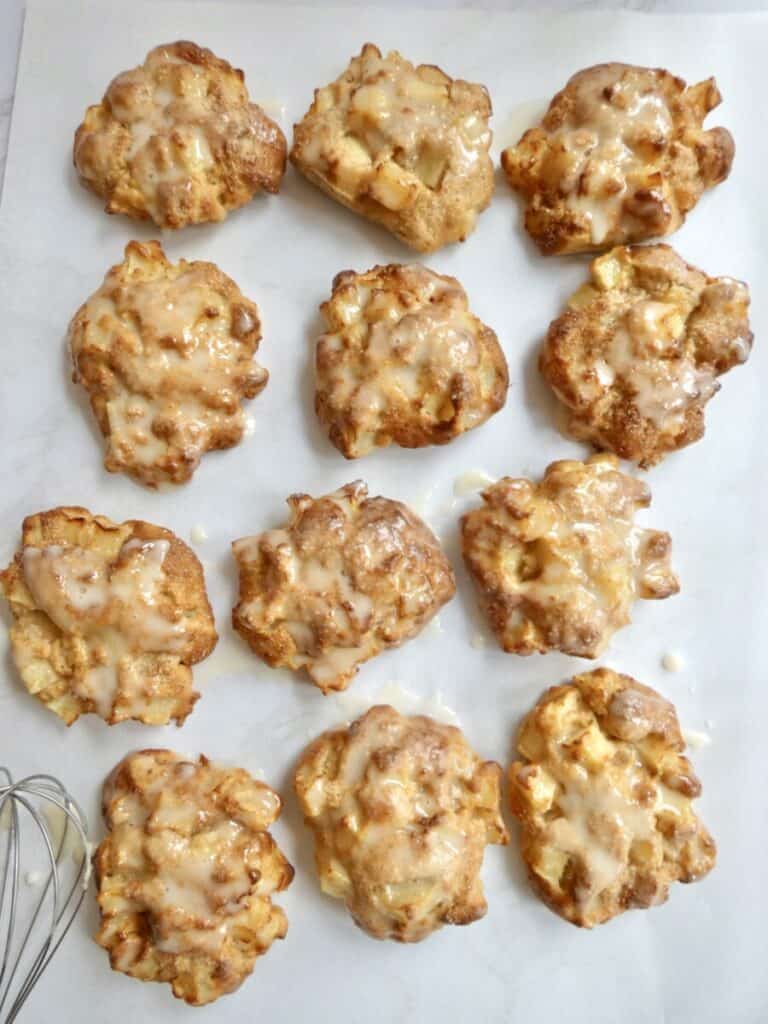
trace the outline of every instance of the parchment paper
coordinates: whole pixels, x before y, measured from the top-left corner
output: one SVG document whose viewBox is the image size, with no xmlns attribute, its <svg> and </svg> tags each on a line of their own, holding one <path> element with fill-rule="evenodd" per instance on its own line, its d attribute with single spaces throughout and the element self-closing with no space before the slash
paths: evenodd
<svg viewBox="0 0 768 1024">
<path fill-rule="evenodd" d="M 91 715 L 68 729 L 23 691 L 6 652 L 0 663 L 0 759 L 17 773 L 52 770 L 83 800 L 99 839 L 98 792 L 105 773 L 131 748 L 164 745 L 262 769 L 288 805 L 275 833 L 297 870 L 296 883 L 280 898 L 291 922 L 288 938 L 273 947 L 238 993 L 196 1012 L 173 1000 L 167 986 L 147 985 L 109 971 L 106 954 L 89 939 L 97 924 L 93 898 L 28 1005 L 24 1021 L 326 1021 L 413 1021 L 756 1022 L 766 1019 L 766 711 L 766 411 L 761 398 L 766 366 L 765 184 L 768 22 L 758 16 L 531 15 L 196 5 L 70 2 L 29 4 L 0 223 L 0 495 L 0 557 L 12 557 L 23 515 L 59 504 L 78 503 L 119 520 L 134 516 L 168 526 L 186 539 L 199 523 L 210 538 L 199 546 L 222 638 L 217 653 L 196 672 L 204 696 L 182 730 L 125 725 L 109 729 Z M 312 851 L 288 784 L 291 767 L 307 739 L 346 714 L 341 703 L 251 657 L 228 628 L 236 581 L 229 542 L 283 521 L 285 495 L 297 490 L 321 494 L 355 478 L 422 511 L 438 529 L 458 570 L 460 593 L 422 637 L 365 665 L 352 691 L 370 700 L 392 679 L 428 699 L 439 689 L 481 754 L 508 764 L 516 723 L 542 691 L 588 663 L 555 655 L 522 660 L 499 652 L 476 613 L 473 593 L 458 559 L 456 520 L 475 497 L 452 503 L 454 478 L 475 467 L 497 475 L 541 474 L 551 459 L 585 454 L 556 431 L 553 406 L 535 370 L 536 351 L 546 327 L 586 271 L 585 259 L 543 260 L 521 232 L 518 205 L 499 174 L 494 202 L 467 243 L 434 254 L 427 263 L 462 280 L 477 314 L 496 329 L 508 356 L 512 385 L 506 408 L 485 426 L 443 448 L 411 452 L 389 449 L 350 465 L 327 443 L 312 414 L 311 346 L 320 326 L 316 311 L 336 271 L 413 258 L 389 235 L 338 207 L 289 169 L 280 197 L 257 200 L 221 224 L 164 236 L 168 256 L 213 259 L 261 306 L 264 335 L 259 358 L 272 373 L 266 392 L 251 405 L 255 434 L 228 453 L 208 455 L 189 486 L 155 494 L 102 469 L 103 448 L 82 395 L 72 385 L 63 339 L 69 318 L 132 238 L 157 238 L 156 228 L 104 215 L 99 201 L 79 187 L 71 166 L 71 137 L 87 104 L 98 101 L 113 74 L 138 64 L 153 44 L 192 38 L 243 68 L 251 95 L 289 130 L 310 103 L 313 88 L 332 80 L 367 39 L 488 86 L 494 103 L 495 155 L 529 125 L 573 71 L 612 58 L 667 67 L 693 82 L 715 73 L 726 101 L 707 123 L 728 125 L 738 143 L 733 175 L 703 200 L 672 242 L 685 258 L 709 271 L 749 280 L 757 345 L 748 365 L 729 374 L 707 412 L 707 438 L 648 473 L 655 500 L 646 522 L 670 531 L 683 592 L 673 600 L 637 604 L 632 625 L 617 635 L 604 661 L 658 688 L 676 703 L 683 725 L 711 735 L 712 744 L 691 754 L 705 787 L 699 810 L 720 845 L 718 867 L 702 884 L 675 887 L 665 907 L 626 915 L 590 933 L 575 929 L 546 910 L 528 891 L 516 847 L 488 849 L 484 874 L 490 908 L 486 919 L 465 929 L 448 927 L 417 947 L 374 942 L 356 929 L 340 904 L 321 895 L 312 870 Z M 659 659 L 670 650 L 682 653 L 686 668 L 676 675 L 662 670 Z"/>
</svg>

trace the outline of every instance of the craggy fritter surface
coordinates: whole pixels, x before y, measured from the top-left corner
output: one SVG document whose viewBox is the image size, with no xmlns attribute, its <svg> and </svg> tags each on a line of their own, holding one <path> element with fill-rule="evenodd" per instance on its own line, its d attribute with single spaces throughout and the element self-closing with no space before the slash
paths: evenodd
<svg viewBox="0 0 768 1024">
<path fill-rule="evenodd" d="M 411 448 L 444 443 L 481 424 L 505 404 L 509 369 L 495 333 L 470 312 L 465 291 L 455 278 L 438 274 L 422 266 L 390 264 L 358 274 L 348 270 L 335 276 L 331 299 L 321 306 L 328 331 L 318 339 L 316 354 L 316 411 L 333 444 L 348 458 L 355 458 L 392 443 Z"/>
<path fill-rule="evenodd" d="M 553 650 L 594 659 L 604 650 L 616 630 L 629 623 L 632 603 L 639 598 L 662 599 L 677 593 L 680 587 L 670 565 L 671 540 L 667 533 L 634 526 L 635 512 L 651 505 L 650 489 L 642 482 L 619 471 L 616 457 L 598 454 L 585 461 L 560 461 L 550 464 L 539 484 L 526 479 L 503 478 L 482 492 L 483 505 L 462 517 L 462 548 L 465 561 L 478 589 L 480 602 L 503 650 L 522 655 Z"/>
<path fill-rule="evenodd" d="M 511 185 L 526 200 L 525 227 L 544 255 L 593 250 L 667 235 L 679 228 L 704 191 L 724 180 L 730 171 L 734 153 L 733 139 L 725 128 L 701 129 L 705 118 L 722 100 L 713 78 L 691 87 L 667 71 L 609 62 L 582 70 L 554 97 L 540 125 L 526 132 L 517 144 L 502 152 L 502 165 Z"/>
<path fill-rule="evenodd" d="M 267 831 L 283 808 L 278 793 L 240 768 L 218 767 L 202 755 L 197 762 L 168 750 L 141 750 L 120 761 L 104 785 L 102 806 L 107 832 L 94 857 L 101 925 L 95 941 L 109 951 L 111 968 L 144 981 L 169 982 L 174 995 L 192 1005 L 203 1005 L 237 989 L 275 939 L 284 939 L 289 925 L 283 910 L 270 902 L 273 894 L 287 888 L 295 873 Z"/>
<path fill-rule="evenodd" d="M 193 551 L 169 530 L 135 519 L 118 524 L 78 507 L 62 507 L 29 516 L 23 522 L 21 548 L 9 566 L 0 575 L 0 591 L 8 601 L 15 620 L 10 632 L 13 657 L 27 690 L 69 724 L 85 713 L 95 713 L 111 725 L 130 718 L 152 725 L 182 724 L 200 694 L 194 692 L 191 666 L 208 656 L 218 640 L 201 566 Z"/>
<path fill-rule="evenodd" d="M 488 123 L 492 110 L 486 87 L 451 78 L 434 65 L 413 65 L 394 50 L 384 58 L 378 48 L 368 42 L 336 81 L 316 91 L 314 101 L 301 122 L 295 125 L 291 161 L 312 182 L 337 201 L 386 228 L 412 249 L 425 253 L 466 238 L 474 229 L 478 214 L 489 204 L 493 190 L 493 167 L 489 152 L 492 136 Z"/>
<path fill-rule="evenodd" d="M 105 211 L 153 221 L 162 228 L 180 228 L 190 224 L 224 220 L 228 213 L 250 201 L 260 191 L 277 193 L 286 166 L 286 141 L 278 125 L 249 99 L 242 72 L 190 41 L 179 41 L 154 48 L 141 66 L 120 74 L 111 82 L 100 104 L 89 107 L 74 137 L 74 162 L 82 184 L 107 201 Z"/>
<path fill-rule="evenodd" d="M 749 293 L 746 285 L 728 277 L 714 278 L 687 264 L 667 245 L 616 248 L 592 262 L 590 280 L 571 297 L 566 311 L 551 324 L 540 358 L 541 373 L 570 412 L 568 432 L 648 468 L 666 455 L 703 437 L 705 405 L 720 387 L 717 377 L 747 359 L 753 342 L 748 319 Z"/>
<path fill-rule="evenodd" d="M 290 520 L 284 527 L 233 542 L 233 550 L 239 566 L 240 582 L 239 601 L 233 611 L 233 624 L 257 654 L 271 666 L 305 670 L 314 684 L 324 692 L 345 689 L 357 672 L 357 666 L 384 650 L 415 636 L 455 593 L 454 573 L 438 541 L 422 520 L 400 502 L 381 497 L 368 498 L 367 486 L 359 480 L 316 500 L 304 493 L 289 496 Z"/>
<path fill-rule="evenodd" d="M 516 745 L 524 760 L 512 763 L 510 771 L 510 807 L 522 824 L 521 851 L 534 889 L 550 908 L 573 924 L 589 928 L 632 908 L 645 908 L 665 902 L 672 881 L 693 882 L 705 876 L 715 864 L 716 845 L 693 811 L 692 800 L 700 795 L 701 785 L 684 753 L 685 748 L 674 706 L 650 688 L 605 668 L 574 677 L 570 683 L 549 689 L 523 721 Z"/>
<path fill-rule="evenodd" d="M 487 908 L 480 873 L 486 844 L 508 842 L 508 834 L 500 813 L 500 768 L 495 762 L 481 762 L 457 727 L 441 724 L 426 716 L 404 716 L 388 705 L 373 707 L 348 727 L 324 733 L 305 750 L 296 771 L 294 784 L 307 825 L 314 831 L 316 865 L 323 892 L 343 900 L 358 926 L 375 938 L 411 942 L 421 941 L 444 924 L 468 924 L 484 916 Z"/>
<path fill-rule="evenodd" d="M 192 477 L 205 451 L 233 447 L 243 437 L 246 420 L 240 401 L 258 396 L 268 381 L 268 372 L 253 359 L 262 335 L 258 309 L 214 263 L 196 262 L 169 263 L 159 242 L 128 243 L 123 263 L 111 267 L 99 289 L 80 307 L 69 327 L 69 341 L 74 367 L 73 379 L 86 387 L 99 426 L 107 441 L 105 467 L 111 472 L 124 472 L 152 488 L 163 482 L 184 483 Z"/>
</svg>

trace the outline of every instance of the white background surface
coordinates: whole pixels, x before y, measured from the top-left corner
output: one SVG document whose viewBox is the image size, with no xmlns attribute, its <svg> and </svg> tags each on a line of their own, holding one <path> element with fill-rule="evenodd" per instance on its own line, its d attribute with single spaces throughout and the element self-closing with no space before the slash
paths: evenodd
<svg viewBox="0 0 768 1024">
<path fill-rule="evenodd" d="M 263 769 L 288 806 L 274 833 L 298 871 L 295 883 L 280 899 L 291 921 L 288 938 L 273 947 L 238 993 L 196 1012 L 172 1000 L 167 986 L 145 985 L 108 971 L 106 955 L 89 940 L 96 924 L 92 899 L 22 1018 L 27 1021 L 211 1020 L 497 1022 L 505 1021 L 754 1022 L 765 1020 L 768 992 L 765 970 L 765 752 L 766 677 L 763 525 L 768 511 L 760 382 L 765 373 L 764 171 L 768 154 L 755 105 L 768 86 L 764 69 L 768 27 L 765 20 L 586 15 L 553 19 L 482 13 L 358 13 L 212 5 L 65 3 L 28 13 L 0 226 L 0 408 L 2 412 L 0 561 L 12 557 L 22 515 L 58 504 L 82 504 L 117 519 L 140 517 L 170 527 L 186 539 L 199 522 L 211 536 L 199 549 L 222 636 L 217 652 L 195 674 L 204 695 L 182 731 L 129 724 L 109 729 L 90 715 L 69 730 L 23 691 L 0 639 L 0 758 L 18 774 L 53 769 L 81 797 L 99 838 L 98 787 L 110 767 L 131 748 L 165 745 Z M 729 374 L 708 410 L 708 437 L 647 474 L 655 496 L 647 523 L 670 530 L 683 593 L 670 601 L 637 605 L 634 624 L 617 635 L 606 660 L 673 698 L 685 726 L 710 732 L 712 745 L 691 755 L 705 786 L 699 810 L 719 843 L 719 865 L 702 884 L 675 888 L 665 907 L 625 915 L 591 933 L 577 930 L 546 910 L 528 891 L 515 846 L 489 849 L 486 859 L 487 918 L 465 929 L 447 928 L 415 948 L 374 942 L 355 929 L 341 906 L 318 893 L 310 847 L 287 783 L 291 767 L 309 737 L 344 715 L 338 701 L 253 659 L 232 636 L 227 622 L 237 584 L 228 542 L 282 521 L 284 496 L 295 490 L 323 493 L 359 475 L 377 492 L 407 501 L 433 521 L 458 569 L 459 595 L 422 637 L 365 665 L 351 691 L 371 699 L 392 678 L 427 696 L 440 688 L 479 753 L 508 763 L 516 722 L 545 688 L 588 664 L 556 655 L 521 660 L 468 642 L 481 625 L 457 553 L 456 519 L 472 497 L 449 509 L 454 478 L 478 465 L 494 475 L 540 474 L 551 459 L 586 453 L 556 434 L 551 403 L 533 367 L 543 332 L 585 272 L 586 260 L 540 258 L 520 230 L 518 206 L 500 176 L 494 202 L 467 243 L 432 255 L 428 264 L 463 281 L 477 314 L 496 329 L 508 357 L 512 384 L 506 408 L 483 427 L 439 450 L 387 450 L 350 465 L 325 441 L 311 413 L 311 348 L 319 326 L 316 311 L 337 271 L 410 258 L 395 239 L 339 208 L 289 170 L 280 197 L 257 200 L 224 223 L 164 237 L 169 256 L 216 260 L 260 306 L 265 331 L 259 358 L 272 373 L 268 388 L 250 407 L 256 434 L 231 452 L 208 455 L 191 484 L 159 495 L 102 470 L 102 445 L 81 394 L 71 384 L 63 340 L 69 318 L 132 237 L 156 237 L 156 229 L 104 215 L 99 201 L 79 187 L 71 167 L 71 137 L 86 105 L 97 100 L 114 73 L 139 63 L 152 44 L 182 36 L 196 39 L 244 69 L 251 94 L 288 128 L 309 104 L 313 88 L 334 78 L 366 38 L 490 87 L 496 113 L 494 155 L 519 135 L 573 71 L 599 60 L 616 59 L 667 66 L 692 82 L 715 73 L 726 100 L 709 122 L 731 128 L 738 152 L 731 179 L 706 197 L 673 240 L 682 255 L 710 272 L 746 278 L 752 285 L 756 349 L 748 365 Z M 659 660 L 668 651 L 683 652 L 685 672 L 665 674 Z"/>
</svg>

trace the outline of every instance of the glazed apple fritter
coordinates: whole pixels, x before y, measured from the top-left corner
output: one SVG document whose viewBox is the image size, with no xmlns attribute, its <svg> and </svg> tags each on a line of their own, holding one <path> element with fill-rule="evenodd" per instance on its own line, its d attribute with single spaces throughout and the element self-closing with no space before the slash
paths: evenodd
<svg viewBox="0 0 768 1024">
<path fill-rule="evenodd" d="M 748 358 L 753 339 L 748 320 L 749 294 L 746 285 L 729 277 L 713 278 L 684 262 L 668 245 L 617 248 L 593 261 L 590 280 L 572 296 L 565 312 L 551 324 L 540 358 L 541 373 L 570 412 L 568 432 L 648 468 L 670 453 L 703 437 L 705 405 L 719 389 L 718 377 Z"/>
<path fill-rule="evenodd" d="M 236 541 L 232 546 L 240 571 L 240 598 L 233 612 L 233 624 L 257 654 L 271 666 L 303 669 L 323 692 L 345 689 L 357 672 L 357 666 L 384 650 L 416 636 L 455 592 L 454 573 L 437 539 L 422 521 L 403 504 L 383 497 L 369 497 L 366 485 L 359 480 L 317 500 L 303 493 L 289 496 L 290 520 L 285 527 Z"/>
<path fill-rule="evenodd" d="M 279 794 L 241 769 L 216 766 L 203 756 L 196 761 L 167 750 L 141 750 L 119 763 L 103 787 L 103 811 L 107 832 L 94 857 L 101 922 L 96 941 L 108 951 L 112 968 L 143 981 L 169 982 L 174 995 L 192 1005 L 203 1005 L 237 989 L 275 939 L 284 939 L 289 925 L 283 910 L 272 904 L 272 895 L 289 887 L 294 872 L 267 830 L 282 812 Z"/>
<path fill-rule="evenodd" d="M 516 145 L 502 152 L 502 165 L 510 184 L 526 202 L 525 227 L 544 255 L 587 251 L 669 235 L 679 227 L 705 191 L 728 177 L 734 154 L 734 141 L 726 128 L 702 129 L 704 118 L 722 101 L 713 78 L 690 87 L 667 71 L 610 62 L 579 71 L 553 99 L 540 125 L 527 131 Z"/>
<path fill-rule="evenodd" d="M 445 924 L 468 924 L 484 916 L 487 908 L 480 873 L 486 844 L 508 842 L 508 834 L 500 813 L 500 767 L 494 762 L 481 762 L 458 728 L 438 723 L 425 716 L 403 716 L 387 705 L 374 707 L 346 728 L 324 733 L 306 749 L 297 768 L 294 783 L 307 825 L 314 831 L 316 865 L 323 892 L 344 901 L 356 924 L 374 938 L 417 943 Z"/>
<path fill-rule="evenodd" d="M 316 91 L 313 103 L 300 123 L 295 125 L 291 161 L 314 184 L 342 204 L 385 227 L 412 249 L 427 253 L 453 242 L 464 240 L 474 229 L 478 214 L 489 205 L 493 190 L 493 167 L 489 154 L 492 135 L 488 123 L 492 110 L 486 87 L 451 78 L 434 65 L 413 65 L 394 50 L 384 58 L 378 48 L 368 42 L 336 81 Z"/>
<path fill-rule="evenodd" d="M 236 284 L 213 263 L 181 261 L 170 264 L 158 242 L 128 243 L 123 263 L 111 267 L 99 289 L 80 307 L 69 327 L 69 341 L 74 367 L 73 379 L 85 386 L 100 429 L 108 442 L 104 466 L 111 472 L 125 472 L 151 488 L 163 483 L 183 483 L 191 478 L 206 451 L 232 447 L 242 439 L 247 421 L 240 402 L 256 397 L 266 385 L 269 373 L 254 360 L 262 333 L 257 306 L 243 296 Z"/>
<path fill-rule="evenodd" d="M 358 274 L 348 270 L 335 276 L 331 299 L 321 306 L 328 331 L 318 339 L 316 354 L 316 411 L 333 444 L 349 459 L 393 443 L 409 448 L 446 443 L 464 432 L 482 424 L 505 404 L 509 369 L 495 333 L 470 312 L 466 293 L 456 279 L 438 274 L 422 266 L 391 264 Z"/>
<path fill-rule="evenodd" d="M 154 48 L 141 66 L 119 74 L 110 84 L 100 104 L 89 107 L 74 137 L 74 163 L 83 185 L 107 201 L 105 211 L 153 221 L 162 228 L 180 228 L 190 224 L 224 220 L 229 212 L 249 202 L 258 191 L 277 192 L 286 166 L 286 141 L 280 129 L 257 105 L 250 102 L 242 72 L 193 42 L 179 41 Z"/>
<path fill-rule="evenodd" d="M 522 759 L 510 767 L 510 807 L 522 824 L 522 852 L 533 888 L 550 908 L 573 924 L 591 928 L 633 908 L 647 908 L 665 902 L 672 881 L 693 882 L 707 874 L 715 865 L 716 845 L 693 811 L 692 801 L 701 794 L 701 786 L 687 758 L 674 706 L 650 688 L 608 669 L 597 669 L 547 691 L 521 724 L 517 744 Z"/>
<path fill-rule="evenodd" d="M 200 563 L 192 550 L 170 531 L 135 519 L 118 524 L 79 507 L 62 507 L 26 517 L 23 524 L 21 546 L 13 561 L 0 575 L 0 591 L 8 601 L 14 618 L 11 634 L 12 655 L 27 690 L 69 724 L 85 713 L 95 713 L 111 725 L 131 718 L 151 725 L 182 724 L 199 696 L 193 689 L 192 665 L 206 658 L 216 644 L 217 636 Z"/>
<path fill-rule="evenodd" d="M 631 606 L 637 598 L 662 599 L 677 593 L 680 587 L 670 565 L 671 540 L 668 533 L 640 528 L 633 523 L 636 512 L 650 505 L 650 490 L 644 483 L 619 471 L 616 457 L 598 454 L 584 462 L 560 461 L 550 464 L 539 484 L 526 479 L 503 478 L 482 492 L 483 505 L 462 517 L 462 553 L 478 589 L 480 602 L 503 650 L 522 655 L 553 650 L 594 659 L 604 650 L 616 630 L 629 623 Z"/>
</svg>

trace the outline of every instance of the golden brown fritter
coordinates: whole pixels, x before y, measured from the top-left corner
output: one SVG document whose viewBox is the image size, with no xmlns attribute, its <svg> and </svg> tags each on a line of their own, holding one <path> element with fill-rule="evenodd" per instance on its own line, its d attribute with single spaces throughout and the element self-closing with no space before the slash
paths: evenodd
<svg viewBox="0 0 768 1024">
<path fill-rule="evenodd" d="M 554 650 L 594 659 L 604 650 L 616 630 L 629 623 L 631 606 L 637 598 L 660 599 L 677 593 L 680 587 L 670 565 L 670 534 L 634 526 L 635 513 L 651 504 L 650 490 L 644 483 L 619 471 L 616 457 L 601 454 L 586 461 L 560 461 L 550 464 L 539 484 L 526 479 L 503 478 L 482 492 L 483 505 L 465 515 L 461 520 L 463 557 L 478 589 L 480 601 L 501 646 L 506 652 L 524 655 Z"/>
<path fill-rule="evenodd" d="M 99 427 L 107 440 L 105 467 L 111 472 L 124 472 L 152 488 L 163 482 L 182 483 L 190 479 L 206 451 L 232 447 L 242 439 L 246 421 L 241 402 L 255 397 L 265 388 L 269 374 L 254 359 L 262 333 L 257 306 L 243 296 L 236 284 L 213 263 L 180 260 L 178 264 L 169 263 L 159 242 L 128 243 L 123 263 L 111 267 L 99 289 L 80 307 L 69 327 L 69 341 L 74 367 L 73 379 L 86 387 Z"/>
<path fill-rule="evenodd" d="M 101 925 L 95 941 L 109 951 L 111 968 L 144 981 L 169 982 L 174 995 L 192 1005 L 203 1005 L 237 989 L 275 939 L 284 939 L 289 925 L 283 910 L 270 902 L 273 894 L 288 888 L 294 872 L 267 830 L 282 812 L 279 794 L 241 769 L 216 766 L 202 755 L 197 762 L 168 750 L 141 750 L 120 761 L 103 787 L 103 813 L 108 832 L 94 857 Z"/>
<path fill-rule="evenodd" d="M 700 783 L 683 752 L 685 748 L 674 706 L 657 693 L 630 677 L 599 668 L 548 690 L 524 720 L 516 744 L 523 759 L 510 767 L 510 807 L 522 825 L 522 852 L 534 890 L 551 909 L 575 925 L 592 928 L 631 908 L 646 908 L 665 902 L 672 881 L 693 882 L 707 874 L 715 864 L 715 842 L 693 812 L 692 802 L 701 792 Z"/>
<path fill-rule="evenodd" d="M 191 224 L 223 220 L 229 212 L 249 202 L 260 191 L 277 193 L 286 165 L 286 141 L 280 129 L 257 105 L 250 102 L 242 72 L 193 42 L 179 41 L 154 48 L 141 66 L 120 74 L 111 82 L 100 104 L 89 107 L 74 137 L 74 162 L 82 184 L 106 200 L 105 211 L 153 221 L 162 228 L 179 228 Z"/>
<path fill-rule="evenodd" d="M 0 575 L 0 591 L 8 601 L 15 620 L 10 632 L 13 657 L 27 690 L 70 725 L 82 714 L 95 713 L 111 725 L 130 718 L 152 725 L 182 724 L 199 696 L 193 689 L 192 665 L 206 658 L 218 641 L 201 566 L 193 551 L 169 530 L 133 519 L 119 525 L 79 507 L 62 507 L 26 517 L 23 524 L 21 548 L 9 566 Z"/>
<path fill-rule="evenodd" d="M 301 122 L 295 125 L 291 161 L 313 183 L 342 204 L 387 228 L 408 246 L 420 252 L 431 252 L 449 243 L 463 240 L 474 230 L 478 214 L 489 205 L 493 190 L 493 166 L 488 153 L 493 136 L 487 123 L 492 111 L 486 87 L 451 78 L 434 65 L 413 65 L 394 50 L 384 58 L 378 48 L 368 42 L 336 81 L 316 91 L 314 101 Z"/>
<path fill-rule="evenodd" d="M 667 71 L 610 62 L 579 71 L 553 99 L 540 125 L 527 131 L 517 144 L 502 152 L 502 166 L 511 185 L 526 201 L 525 227 L 544 255 L 586 251 L 668 235 L 678 229 L 706 190 L 727 178 L 734 156 L 734 141 L 726 128 L 701 129 L 706 115 L 722 101 L 713 78 L 691 87 Z"/>
<path fill-rule="evenodd" d="M 541 373 L 570 412 L 568 432 L 648 468 L 666 455 L 703 437 L 705 404 L 720 388 L 717 377 L 748 358 L 753 340 L 748 318 L 749 296 L 747 285 L 727 277 L 713 278 L 685 263 L 669 245 L 618 248 L 592 261 L 590 280 L 572 296 L 565 312 L 551 324 L 540 358 Z"/>
<path fill-rule="evenodd" d="M 303 493 L 289 496 L 290 518 L 287 526 L 233 542 L 240 573 L 239 601 L 233 612 L 233 626 L 270 666 L 304 670 L 323 692 L 345 689 L 357 672 L 358 665 L 385 650 L 417 635 L 456 591 L 452 568 L 434 535 L 422 521 L 403 504 L 383 497 L 368 498 L 367 486 L 359 480 L 316 500 Z"/>
<path fill-rule="evenodd" d="M 507 844 L 508 834 L 500 813 L 500 767 L 494 762 L 481 762 L 457 727 L 441 724 L 426 716 L 401 716 L 392 706 L 375 706 L 348 727 L 322 734 L 304 751 L 293 781 L 308 826 L 314 831 L 316 866 L 323 892 L 343 900 L 357 925 L 374 938 L 411 942 L 420 941 L 445 924 L 468 924 L 484 916 L 487 909 L 480 873 L 486 844 Z"/>
<path fill-rule="evenodd" d="M 335 276 L 331 299 L 321 306 L 328 331 L 318 339 L 316 354 L 316 411 L 333 444 L 348 458 L 355 458 L 392 443 L 411 448 L 444 443 L 486 421 L 505 404 L 508 385 L 508 367 L 495 333 L 470 312 L 465 291 L 455 278 L 437 274 L 423 266 L 393 264 L 375 267 L 362 275 L 348 270 Z"/>
</svg>

